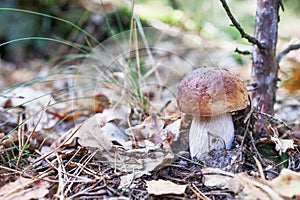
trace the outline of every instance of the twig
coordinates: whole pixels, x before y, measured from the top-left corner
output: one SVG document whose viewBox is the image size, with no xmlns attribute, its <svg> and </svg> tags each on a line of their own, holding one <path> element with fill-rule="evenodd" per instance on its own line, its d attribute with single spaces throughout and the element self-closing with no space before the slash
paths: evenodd
<svg viewBox="0 0 300 200">
<path fill-rule="evenodd" d="M 234 52 L 235 52 L 242 55 L 249 55 L 252 53 L 250 51 L 246 50 L 239 50 L 237 47 Z"/>
<path fill-rule="evenodd" d="M 65 172 L 63 165 L 62 167 L 62 162 L 61 158 L 57 153 L 56 151 L 55 153 L 57 158 L 58 164 L 57 170 L 58 182 L 57 190 L 55 194 L 53 195 L 58 199 L 63 199 L 64 197 L 64 186 L 66 183 L 65 184 L 65 179 L 63 177 L 63 172 Z"/>
<path fill-rule="evenodd" d="M 277 55 L 276 60 L 278 64 L 279 64 L 282 58 L 287 55 L 290 51 L 295 50 L 296 50 L 300 49 L 300 43 L 296 44 L 290 45 L 289 46 Z"/>
<path fill-rule="evenodd" d="M 13 169 L 0 165 L 1 173 L 2 177 L 4 174 L 5 176 L 4 171 L 9 171 L 16 174 L 22 175 L 22 172 L 17 170 Z M 30 178 L 33 178 L 33 176 L 30 176 Z"/>
<path fill-rule="evenodd" d="M 262 180 L 266 180 L 265 175 L 264 177 L 263 169 L 262 165 L 259 161 L 254 155 L 253 158 L 254 159 L 256 164 L 258 168 L 259 173 Z"/>
<path fill-rule="evenodd" d="M 282 2 L 282 0 L 277 0 L 277 3 L 278 5 L 282 10 L 284 13 L 284 6 Z"/>
<path fill-rule="evenodd" d="M 197 197 L 197 199 L 204 200 L 212 200 L 208 197 L 202 192 L 193 184 L 190 186 L 189 185 L 189 190 L 190 188 Z"/>
<path fill-rule="evenodd" d="M 7 189 L 4 194 L 5 195 L 1 195 L 2 198 L 0 199 L 12 199 L 7 197 L 11 197 L 13 194 L 21 191 L 25 188 L 31 185 L 32 184 L 34 184 L 39 181 L 43 179 L 47 174 L 43 174 L 43 175 L 36 177 L 34 177 L 30 180 L 23 181 L 23 182 L 15 187 Z"/>
<path fill-rule="evenodd" d="M 73 137 L 78 131 L 82 126 L 84 124 L 80 124 L 82 125 L 78 125 L 80 126 L 78 127 L 73 131 L 71 133 L 61 144 L 54 149 L 47 153 L 43 155 L 39 158 L 37 159 L 24 169 L 23 169 L 22 173 L 25 173 L 27 171 L 33 166 L 37 163 L 41 161 L 42 160 L 43 160 L 52 154 L 56 152 L 62 147 L 71 139 L 73 138 Z"/>
<path fill-rule="evenodd" d="M 288 130 L 292 130 L 292 129 L 287 123 L 282 120 L 271 115 L 270 114 L 259 111 L 254 110 L 254 114 L 255 113 L 264 117 L 270 122 L 277 123 L 277 124 L 282 125 L 288 129 Z"/>
<path fill-rule="evenodd" d="M 235 26 L 240 33 L 242 38 L 249 40 L 247 41 L 258 46 L 260 50 L 265 48 L 263 44 L 259 42 L 256 38 L 247 34 L 242 27 L 235 18 L 230 10 L 229 6 L 227 5 L 226 0 L 220 0 L 224 9 L 225 9 L 227 15 L 230 19 L 233 25 L 234 26 Z"/>
<path fill-rule="evenodd" d="M 83 181 L 87 183 L 91 183 L 95 181 L 90 178 L 86 177 L 80 177 L 61 170 L 60 172 L 65 176 L 76 178 L 79 180 L 77 181 Z M 58 172 L 60 169 L 53 164 L 53 163 L 57 161 L 57 159 L 53 160 L 52 162 L 50 161 L 46 158 L 44 158 L 44 161 L 48 163 L 49 164 L 49 168 L 54 170 Z M 43 171 L 43 174 L 47 174 L 46 170 L 44 173 Z M 41 155 L 40 151 L 39 153 L 38 151 L 37 153 Z M 54 182 L 57 183 L 57 181 Z M 47 180 L 50 181 L 52 180 Z"/>
<path fill-rule="evenodd" d="M 242 149 L 244 145 L 247 135 L 249 131 L 249 127 L 250 125 L 251 119 L 250 119 L 253 114 L 253 109 L 251 109 L 250 112 L 249 112 L 244 120 L 244 122 L 246 125 L 246 126 L 243 137 L 242 141 L 240 145 L 240 147 L 238 151 L 237 156 L 234 161 L 234 162 L 237 161 L 238 157 L 241 161 L 242 159 Z"/>
<path fill-rule="evenodd" d="M 68 178 L 68 180 L 69 181 L 65 182 L 69 184 L 64 186 L 66 187 L 65 190 L 63 192 L 65 197 L 66 196 L 67 196 L 70 191 L 71 191 L 76 179 L 78 179 L 74 177 L 79 177 L 80 175 L 84 170 L 84 168 L 98 152 L 99 151 L 95 151 L 93 152 L 84 159 L 82 164 L 78 165 L 77 163 L 78 168 L 74 171 L 73 176 L 73 177 Z"/>
<path fill-rule="evenodd" d="M 261 156 L 261 155 L 257 148 L 256 147 L 253 136 L 253 134 L 254 133 L 250 132 L 250 136 L 251 142 L 254 152 L 257 156 L 258 160 L 259 160 L 262 166 L 266 167 L 267 165 L 266 163 Z"/>
</svg>

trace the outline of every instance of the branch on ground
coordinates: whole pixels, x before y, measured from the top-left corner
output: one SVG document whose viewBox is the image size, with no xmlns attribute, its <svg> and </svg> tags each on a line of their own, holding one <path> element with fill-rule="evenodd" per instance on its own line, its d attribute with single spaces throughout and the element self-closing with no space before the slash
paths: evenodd
<svg viewBox="0 0 300 200">
<path fill-rule="evenodd" d="M 227 15 L 230 19 L 234 27 L 236 27 L 239 32 L 241 35 L 241 37 L 247 39 L 248 41 L 249 42 L 256 45 L 261 49 L 263 49 L 265 48 L 263 44 L 258 41 L 255 37 L 251 36 L 245 32 L 241 25 L 239 23 L 235 18 L 230 10 L 230 9 L 227 3 L 226 4 L 226 0 L 220 0 L 224 9 L 225 9 Z"/>
<path fill-rule="evenodd" d="M 284 57 L 291 51 L 300 49 L 300 43 L 296 44 L 290 45 L 289 46 L 277 55 L 276 60 L 278 64 L 279 64 L 283 57 Z"/>
</svg>

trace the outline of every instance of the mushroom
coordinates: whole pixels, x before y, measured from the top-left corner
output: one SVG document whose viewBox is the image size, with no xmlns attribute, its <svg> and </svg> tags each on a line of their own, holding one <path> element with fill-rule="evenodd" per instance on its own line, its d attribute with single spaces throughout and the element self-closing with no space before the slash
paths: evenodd
<svg viewBox="0 0 300 200">
<path fill-rule="evenodd" d="M 234 128 L 231 114 L 230 112 L 243 109 L 248 105 L 248 93 L 243 81 L 234 74 L 224 69 L 206 68 L 199 68 L 186 75 L 178 85 L 178 90 L 177 103 L 180 111 L 194 116 L 191 124 L 189 136 L 189 146 L 191 158 L 200 160 L 203 153 L 208 152 L 214 149 L 231 148 L 234 137 Z"/>
</svg>

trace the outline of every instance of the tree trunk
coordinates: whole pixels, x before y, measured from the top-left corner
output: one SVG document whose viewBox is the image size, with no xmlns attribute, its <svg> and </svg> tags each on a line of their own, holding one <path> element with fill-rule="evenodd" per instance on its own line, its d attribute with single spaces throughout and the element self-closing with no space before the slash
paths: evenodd
<svg viewBox="0 0 300 200">
<path fill-rule="evenodd" d="M 257 109 L 265 113 L 273 114 L 274 110 L 273 106 L 275 102 L 276 96 L 276 89 L 278 66 L 276 60 L 276 50 L 278 27 L 278 23 L 279 19 L 278 12 L 279 8 L 278 4 L 278 0 L 257 0 L 256 22 L 255 29 L 255 38 L 261 43 L 263 47 L 261 47 L 254 45 L 253 55 L 252 72 L 252 80 L 254 85 L 255 83 L 256 88 L 252 94 L 252 105 Z M 265 125 L 263 118 L 259 118 L 256 126 L 260 131 Z"/>
</svg>

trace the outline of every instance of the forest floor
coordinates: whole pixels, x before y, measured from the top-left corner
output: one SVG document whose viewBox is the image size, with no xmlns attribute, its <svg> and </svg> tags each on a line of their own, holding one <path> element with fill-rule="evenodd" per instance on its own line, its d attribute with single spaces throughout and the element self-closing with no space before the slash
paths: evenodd
<svg viewBox="0 0 300 200">
<path fill-rule="evenodd" d="M 225 68 L 241 77 L 251 94 L 251 57 L 239 57 L 233 52 L 236 47 L 249 49 L 249 45 L 210 39 L 192 31 L 185 31 L 158 21 L 148 23 L 153 27 L 132 30 L 110 37 L 87 53 L 66 53 L 66 48 L 59 46 L 47 46 L 56 57 L 49 59 L 29 59 L 22 63 L 22 67 L 4 60 L 0 62 L 0 199 L 206 199 L 299 199 L 300 169 L 300 57 L 295 50 L 283 59 L 279 73 L 280 79 L 274 115 L 268 115 L 252 108 L 250 103 L 246 109 L 232 113 L 235 130 L 235 137 L 232 149 L 213 150 L 207 153 L 199 160 L 194 160 L 190 157 L 188 144 L 189 130 L 192 117 L 179 111 L 176 102 L 177 86 L 184 75 L 196 68 L 206 66 Z M 267 124 L 261 132 L 257 132 L 254 123 L 258 116 L 263 116 Z M 279 38 L 278 53 L 290 44 L 285 39 Z"/>
</svg>

